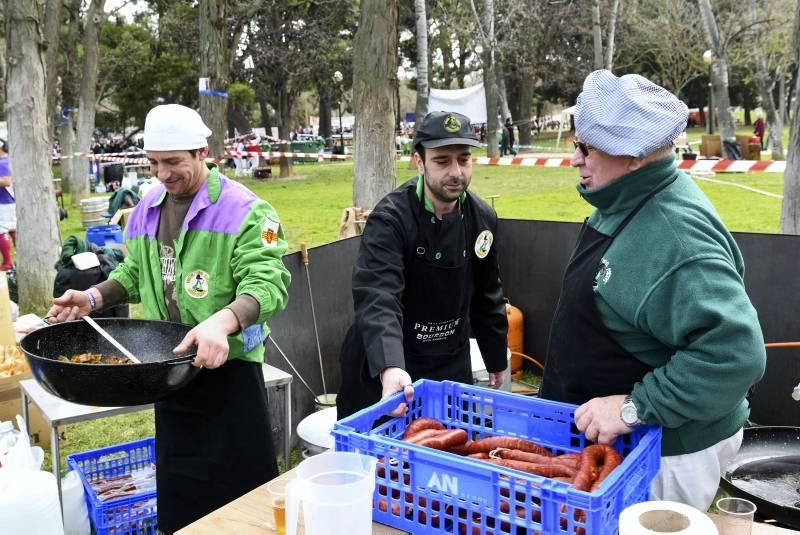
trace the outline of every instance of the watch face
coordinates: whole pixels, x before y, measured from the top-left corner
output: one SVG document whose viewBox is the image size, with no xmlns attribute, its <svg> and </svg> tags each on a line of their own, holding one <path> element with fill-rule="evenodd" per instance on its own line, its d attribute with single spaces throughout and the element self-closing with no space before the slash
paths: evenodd
<svg viewBox="0 0 800 535">
<path fill-rule="evenodd" d="M 632 403 L 623 405 L 621 412 L 621 418 L 623 422 L 629 425 L 636 423 L 638 419 L 638 415 L 635 407 Z"/>
</svg>

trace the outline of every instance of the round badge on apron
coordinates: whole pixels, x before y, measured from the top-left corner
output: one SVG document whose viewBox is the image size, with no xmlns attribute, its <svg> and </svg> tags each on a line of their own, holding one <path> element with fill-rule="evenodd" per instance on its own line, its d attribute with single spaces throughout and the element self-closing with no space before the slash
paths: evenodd
<svg viewBox="0 0 800 535">
<path fill-rule="evenodd" d="M 488 230 L 483 230 L 478 236 L 475 242 L 474 249 L 475 253 L 478 258 L 483 259 L 489 254 L 493 241 L 493 236 L 492 232 Z"/>
<path fill-rule="evenodd" d="M 184 287 L 187 294 L 193 298 L 198 299 L 202 299 L 208 295 L 210 277 L 207 272 L 200 270 L 195 270 L 188 273 L 184 279 Z"/>
</svg>

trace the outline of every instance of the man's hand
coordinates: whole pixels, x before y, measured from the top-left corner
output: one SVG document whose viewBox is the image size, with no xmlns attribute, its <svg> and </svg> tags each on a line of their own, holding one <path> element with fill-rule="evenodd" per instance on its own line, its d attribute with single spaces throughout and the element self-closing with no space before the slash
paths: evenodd
<svg viewBox="0 0 800 535">
<path fill-rule="evenodd" d="M 504 383 L 505 370 L 497 372 L 489 372 L 489 380 L 488 387 L 496 389 L 500 389 Z"/>
<path fill-rule="evenodd" d="M 593 398 L 579 407 L 575 414 L 575 422 L 578 429 L 583 432 L 588 440 L 602 444 L 611 444 L 618 436 L 630 433 L 633 429 L 625 424 L 620 417 L 620 410 L 626 395 L 614 395 L 605 397 Z"/>
<path fill-rule="evenodd" d="M 412 402 L 414 395 L 414 391 L 410 375 L 403 369 L 396 367 L 390 367 L 383 370 L 380 375 L 382 386 L 382 395 L 381 399 L 388 397 L 399 391 L 403 391 L 407 402 Z M 387 415 L 397 417 L 401 417 L 405 415 L 408 409 L 407 403 L 401 403 Z"/>
<path fill-rule="evenodd" d="M 89 314 L 92 310 L 91 304 L 85 292 L 74 290 L 67 290 L 62 296 L 54 299 L 53 306 L 49 309 L 46 319 L 52 323 L 57 323 L 79 319 Z M 102 298 L 97 290 L 89 289 L 96 301 L 98 309 L 101 308 Z"/>
<path fill-rule="evenodd" d="M 174 354 L 184 353 L 189 350 L 193 344 L 197 346 L 197 355 L 192 364 L 197 367 L 204 367 L 212 369 L 222 366 L 227 360 L 229 349 L 227 336 L 239 331 L 240 325 L 235 315 L 230 309 L 224 308 L 190 330 L 178 346 L 173 349 Z"/>
</svg>

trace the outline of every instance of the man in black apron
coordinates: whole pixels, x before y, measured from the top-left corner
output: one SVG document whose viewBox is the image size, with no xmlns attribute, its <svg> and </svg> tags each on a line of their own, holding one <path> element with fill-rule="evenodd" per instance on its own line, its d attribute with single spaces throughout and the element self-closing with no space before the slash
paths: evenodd
<svg viewBox="0 0 800 535">
<path fill-rule="evenodd" d="M 571 164 L 580 171 L 579 194 L 596 208 L 583 227 L 567 268 L 551 329 L 541 397 L 581 405 L 575 412 L 576 427 L 590 440 L 607 444 L 641 424 L 662 425 L 662 468 L 651 486 L 651 498 L 683 502 L 705 511 L 715 496 L 722 468 L 737 454 L 749 409 L 745 395 L 764 373 L 765 353 L 757 315 L 744 289 L 742 255 L 709 201 L 691 179 L 676 169 L 671 143 L 686 127 L 687 107 L 671 93 L 636 74 L 618 78 L 608 71 L 596 71 L 588 76 L 575 108 L 576 142 Z"/>
<path fill-rule="evenodd" d="M 290 277 L 281 258 L 288 248 L 276 213 L 267 202 L 206 166 L 208 129 L 196 111 L 177 104 L 157 106 L 146 115 L 143 144 L 153 173 L 160 183 L 147 192 L 132 214 L 126 230 L 127 258 L 110 274 L 109 279 L 84 292 L 67 290 L 48 314 L 59 322 L 77 318 L 99 309 L 129 301 L 141 302 L 145 317 L 196 325 L 174 351 L 179 354 L 197 345 L 196 366 L 204 368 L 188 386 L 155 403 L 158 532 L 171 533 L 178 530 L 270 480 L 278 475 L 262 369 L 267 319 L 285 308 Z"/>
<path fill-rule="evenodd" d="M 496 237 L 497 217 L 491 207 L 467 191 L 471 178 L 471 147 L 481 146 L 467 117 L 457 113 L 431 112 L 423 119 L 416 132 L 414 160 L 421 174 L 383 198 L 368 217 L 353 272 L 354 323 L 347 333 L 340 358 L 342 383 L 337 400 L 338 417 L 343 418 L 388 396 L 402 390 L 409 402 L 413 397 L 412 381 L 422 378 L 472 383 L 469 343 L 470 331 L 474 332 L 490 377 L 490 386 L 500 387 L 507 364 L 507 323 L 496 250 L 493 244 Z M 407 406 L 403 403 L 390 414 L 397 416 L 404 414 Z"/>
</svg>

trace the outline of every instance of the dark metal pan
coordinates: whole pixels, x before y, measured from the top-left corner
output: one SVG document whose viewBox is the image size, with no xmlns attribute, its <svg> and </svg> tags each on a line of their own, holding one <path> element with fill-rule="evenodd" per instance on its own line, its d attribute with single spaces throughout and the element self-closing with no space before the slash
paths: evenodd
<svg viewBox="0 0 800 535">
<path fill-rule="evenodd" d="M 201 370 L 191 364 L 197 350 L 176 358 L 172 351 L 192 327 L 175 322 L 114 318 L 98 318 L 96 322 L 141 360 L 142 364 L 82 364 L 59 361 L 58 355 L 70 356 L 88 352 L 106 355 L 121 355 L 118 351 L 85 321 L 76 321 L 54 324 L 35 331 L 23 338 L 19 345 L 26 356 L 34 376 L 44 389 L 65 400 L 80 404 L 102 406 L 128 406 L 152 403 L 162 399 L 190 382 Z"/>
<path fill-rule="evenodd" d="M 745 428 L 742 446 L 734 461 L 726 468 L 723 476 L 722 485 L 725 490 L 733 495 L 745 498 L 755 503 L 758 509 L 758 516 L 776 521 L 800 530 L 800 427 L 765 426 Z"/>
</svg>

